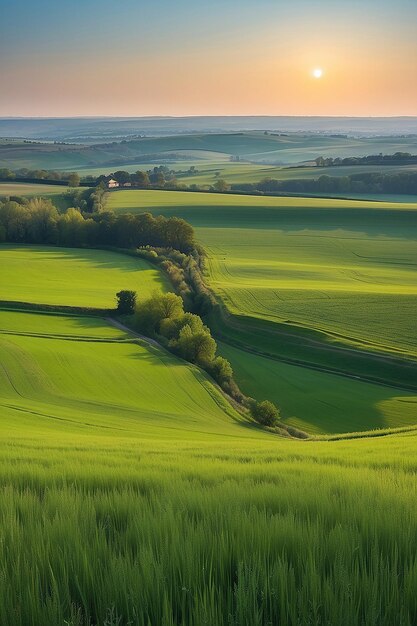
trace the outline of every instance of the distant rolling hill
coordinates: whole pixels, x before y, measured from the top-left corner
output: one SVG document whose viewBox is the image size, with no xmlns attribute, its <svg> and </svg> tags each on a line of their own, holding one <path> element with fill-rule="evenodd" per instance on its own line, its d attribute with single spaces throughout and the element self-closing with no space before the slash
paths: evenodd
<svg viewBox="0 0 417 626">
<path fill-rule="evenodd" d="M 116 169 L 136 162 L 191 161 L 209 160 L 214 161 L 229 161 L 231 157 L 238 157 L 242 160 L 263 164 L 293 164 L 309 161 L 319 156 L 330 157 L 362 156 L 381 153 L 392 154 L 398 151 L 417 153 L 417 136 L 351 137 L 335 135 L 288 133 L 238 132 L 240 133 L 214 133 L 173 135 L 161 137 L 148 137 L 136 138 L 129 141 L 99 143 L 88 145 L 80 143 L 74 144 L 25 142 L 20 140 L 1 140 L 0 145 L 0 167 L 57 169 L 65 170 L 103 167 Z"/>
<path fill-rule="evenodd" d="M 128 138 L 139 135 L 155 136 L 162 135 L 176 135 L 186 133 L 227 133 L 239 131 L 260 131 L 267 130 L 283 132 L 302 132 L 339 133 L 358 136 L 399 135 L 417 133 L 417 117 L 390 117 L 372 118 L 364 117 L 282 116 L 195 116 L 191 117 L 135 117 L 131 118 L 105 117 L 65 118 L 0 118 L 0 136 L 21 138 L 78 142 L 92 142 Z"/>
</svg>

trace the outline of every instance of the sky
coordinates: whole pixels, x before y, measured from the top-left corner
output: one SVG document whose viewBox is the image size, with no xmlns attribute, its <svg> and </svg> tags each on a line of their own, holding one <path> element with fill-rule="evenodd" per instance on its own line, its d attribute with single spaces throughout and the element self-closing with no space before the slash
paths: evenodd
<svg viewBox="0 0 417 626">
<path fill-rule="evenodd" d="M 377 116 L 417 115 L 417 0 L 145 0 L 54 0 L 0 0 L 0 116 L 41 116 L 266 115 L 322 115 Z M 314 78 L 313 71 L 321 68 L 321 78 Z"/>
</svg>

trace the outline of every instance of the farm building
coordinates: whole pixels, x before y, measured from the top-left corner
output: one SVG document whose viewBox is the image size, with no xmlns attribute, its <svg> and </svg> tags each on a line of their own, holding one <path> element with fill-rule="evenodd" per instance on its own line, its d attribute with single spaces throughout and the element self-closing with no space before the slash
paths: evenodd
<svg viewBox="0 0 417 626">
<path fill-rule="evenodd" d="M 107 181 L 107 187 L 110 188 L 114 188 L 119 187 L 119 184 L 115 179 L 111 178 L 111 179 Z"/>
</svg>

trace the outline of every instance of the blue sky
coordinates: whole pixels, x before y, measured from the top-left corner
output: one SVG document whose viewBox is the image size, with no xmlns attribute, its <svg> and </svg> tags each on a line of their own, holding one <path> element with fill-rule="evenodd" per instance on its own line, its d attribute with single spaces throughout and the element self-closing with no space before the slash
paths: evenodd
<svg viewBox="0 0 417 626">
<path fill-rule="evenodd" d="M 0 101 L 0 115 L 159 114 L 247 114 L 251 113 L 288 114 L 316 114 L 321 106 L 324 114 L 400 114 L 416 113 L 416 91 L 417 63 L 417 0 L 321 0 L 295 0 L 284 2 L 280 0 L 212 0 L 207 2 L 184 0 L 125 1 L 120 3 L 108 0 L 39 1 L 17 0 L 10 2 L 0 1 L 0 78 L 7 87 Z M 325 69 L 320 89 L 311 90 L 310 69 L 318 64 Z M 119 77 L 119 85 L 110 92 L 106 83 L 109 74 Z M 356 102 L 347 88 L 356 85 L 359 90 Z M 374 100 L 362 92 L 367 83 L 375 95 Z M 258 90 L 259 96 L 249 92 L 248 81 Z M 328 101 L 335 90 L 341 101 Z M 264 82 L 270 80 L 276 89 L 267 88 Z M 397 98 L 397 105 L 392 96 L 393 89 Z"/>
</svg>

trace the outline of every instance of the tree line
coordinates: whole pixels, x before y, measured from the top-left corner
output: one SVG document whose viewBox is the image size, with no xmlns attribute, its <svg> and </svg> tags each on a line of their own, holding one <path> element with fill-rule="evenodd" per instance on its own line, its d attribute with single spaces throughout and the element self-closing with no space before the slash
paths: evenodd
<svg viewBox="0 0 417 626">
<path fill-rule="evenodd" d="M 122 186 L 128 184 L 134 186 L 147 188 L 152 186 L 163 187 L 167 184 L 174 186 L 176 185 L 176 176 L 192 175 L 197 174 L 198 170 L 193 165 L 187 170 L 178 172 L 164 165 L 161 165 L 145 171 L 138 170 L 132 174 L 124 170 L 118 170 L 108 175 L 103 174 L 98 176 L 89 175 L 81 176 L 76 172 L 62 172 L 53 170 L 21 168 L 17 170 L 11 170 L 8 168 L 0 168 L 0 180 L 5 181 L 20 181 L 34 182 L 43 181 L 51 183 L 66 185 L 73 187 L 77 187 L 81 184 L 86 185 L 100 185 L 100 183 L 107 183 L 109 179 L 114 179 Z"/>
<path fill-rule="evenodd" d="M 24 181 L 31 182 L 46 181 L 52 183 L 67 185 L 73 187 L 78 187 L 81 182 L 92 184 L 96 183 L 96 177 L 91 175 L 85 176 L 82 179 L 77 172 L 61 172 L 53 170 L 35 169 L 21 168 L 17 170 L 11 170 L 8 168 L 0 168 L 0 181 Z"/>
<path fill-rule="evenodd" d="M 47 244 L 78 247 L 87 246 L 116 246 L 122 248 L 136 248 L 144 246 L 151 246 L 175 249 L 188 254 L 195 248 L 193 227 L 183 219 L 175 217 L 154 216 L 149 213 L 117 215 L 109 211 L 86 213 L 75 207 L 69 208 L 61 214 L 49 199 L 41 198 L 23 199 L 19 201 L 9 199 L 0 203 L 0 242 Z"/>
<path fill-rule="evenodd" d="M 199 173 L 193 165 L 186 171 L 175 171 L 162 164 L 147 171 L 139 170 L 133 173 L 119 170 L 109 175 L 91 176 L 80 177 L 77 173 L 69 173 L 44 170 L 28 170 L 24 169 L 13 171 L 6 168 L 0 169 L 0 180 L 30 181 L 34 182 L 45 181 L 77 188 L 81 185 L 91 185 L 95 189 L 84 190 L 74 197 L 74 206 L 84 211 L 104 210 L 106 184 L 112 178 L 118 182 L 120 186 L 131 186 L 143 189 L 165 189 L 191 191 L 208 191 L 222 193 L 233 192 L 257 194 L 290 193 L 347 193 L 408 194 L 412 195 L 417 193 L 417 173 L 412 171 L 391 173 L 373 172 L 356 173 L 344 176 L 333 176 L 323 175 L 316 178 L 280 180 L 267 177 L 256 183 L 237 183 L 230 185 L 220 177 L 207 189 L 195 184 L 186 185 L 180 182 L 179 178 L 184 175 L 190 176 Z M 417 156 L 406 153 L 398 152 L 393 155 L 381 155 L 360 157 L 334 158 L 317 157 L 316 162 L 318 167 L 399 163 L 417 163 Z"/>
<path fill-rule="evenodd" d="M 403 194 L 412 195 L 417 194 L 417 172 L 407 172 L 389 173 L 385 174 L 380 172 L 370 173 L 358 173 L 347 176 L 333 176 L 323 175 L 316 179 L 299 179 L 279 180 L 271 178 L 265 178 L 257 183 L 250 183 L 244 184 L 240 183 L 234 184 L 229 187 L 232 191 L 259 193 L 318 193 L 322 192 L 329 193 L 352 193 L 359 194 L 363 193 L 384 194 Z"/>
<path fill-rule="evenodd" d="M 391 155 L 384 155 L 381 153 L 377 155 L 369 155 L 361 157 L 348 157 L 342 158 L 338 157 L 334 158 L 320 156 L 315 159 L 316 166 L 321 167 L 346 166 L 359 165 L 378 165 L 401 164 L 413 164 L 417 163 L 417 156 L 407 152 L 397 152 Z"/>
<path fill-rule="evenodd" d="M 208 327 L 203 322 L 200 316 L 184 310 L 183 298 L 173 293 L 162 294 L 156 293 L 146 300 L 136 303 L 136 299 L 132 292 L 118 292 L 119 310 L 133 312 L 133 326 L 147 336 L 155 337 L 165 347 L 183 359 L 204 369 L 219 385 L 224 391 L 241 404 L 249 409 L 251 415 L 260 424 L 271 427 L 277 424 L 279 416 L 278 410 L 273 403 L 268 401 L 258 402 L 243 395 L 233 377 L 233 372 L 230 362 L 217 354 L 217 345 Z"/>
<path fill-rule="evenodd" d="M 0 201 L 0 242 L 43 244 L 76 247 L 104 247 L 130 249 L 132 254 L 141 256 L 161 266 L 180 295 L 172 294 L 156 295 L 144 302 L 136 304 L 136 294 L 132 292 L 118 292 L 118 313 L 127 314 L 135 310 L 134 325 L 147 335 L 156 336 L 160 342 L 177 355 L 207 371 L 230 396 L 249 409 L 253 418 L 264 426 L 272 426 L 276 424 L 279 414 L 275 406 L 267 401 L 259 403 L 243 395 L 235 381 L 230 363 L 216 354 L 217 345 L 208 328 L 197 313 L 206 314 L 218 303 L 205 285 L 200 271 L 201 251 L 195 241 L 193 228 L 181 218 L 160 216 L 154 217 L 150 213 L 117 215 L 108 211 L 82 212 L 79 208 L 71 207 L 61 214 L 48 198 L 16 198 Z M 70 194 L 80 204 L 85 201 L 84 194 L 75 191 Z"/>
</svg>

